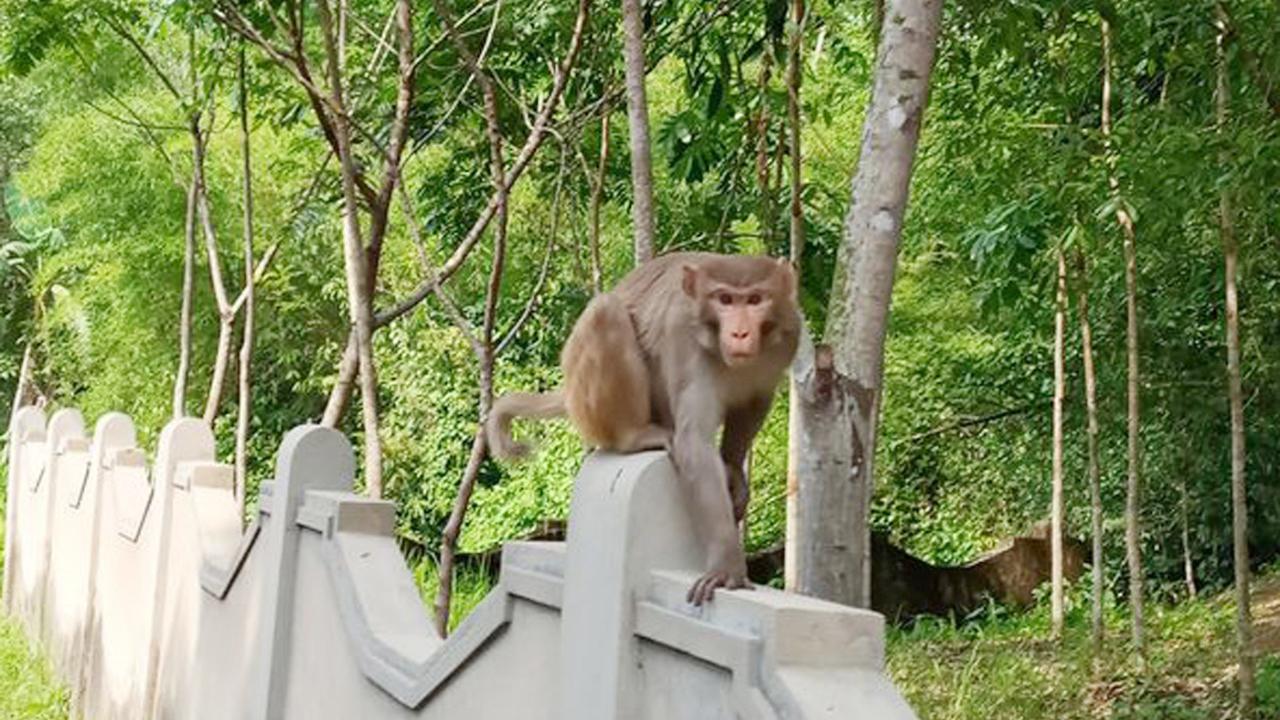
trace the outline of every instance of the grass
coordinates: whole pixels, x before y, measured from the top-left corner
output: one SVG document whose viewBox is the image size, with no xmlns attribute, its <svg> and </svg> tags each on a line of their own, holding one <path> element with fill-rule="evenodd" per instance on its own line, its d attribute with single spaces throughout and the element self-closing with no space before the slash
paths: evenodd
<svg viewBox="0 0 1280 720">
<path fill-rule="evenodd" d="M 493 587 L 494 581 L 483 570 L 470 567 L 460 567 L 455 571 L 450 603 L 449 631 L 454 630 L 484 598 Z M 424 556 L 411 566 L 415 581 L 425 606 L 429 612 L 434 612 L 434 605 L 439 584 L 435 563 L 431 557 Z"/>
<path fill-rule="evenodd" d="M 1075 591 L 1062 643 L 1051 642 L 1047 601 L 1029 612 L 1012 615 L 993 608 L 984 617 L 959 623 L 928 618 L 907 629 L 890 630 L 888 641 L 889 672 L 922 720 L 964 720 L 995 717 L 1076 720 L 1222 720 L 1236 717 L 1234 606 L 1229 594 L 1167 606 L 1150 604 L 1147 609 L 1148 672 L 1138 673 L 1130 650 L 1128 616 L 1119 608 L 1111 607 L 1106 614 L 1106 643 L 1096 662 L 1090 648 L 1087 595 Z M 1280 572 L 1259 578 L 1253 602 L 1260 641 L 1259 718 L 1280 718 L 1280 646 L 1265 640 L 1268 628 L 1280 629 Z"/>
<path fill-rule="evenodd" d="M 0 616 L 0 720 L 61 720 L 68 717 L 68 694 L 66 688 L 57 681 L 48 661 L 29 645 L 19 624 L 8 617 Z"/>
<path fill-rule="evenodd" d="M 48 660 L 29 643 L 22 628 L 16 620 L 0 613 L 0 720 L 63 720 L 68 717 L 69 702 L 67 689 L 56 678 Z M 4 508 L 0 501 L 0 576 L 3 573 Z"/>
</svg>

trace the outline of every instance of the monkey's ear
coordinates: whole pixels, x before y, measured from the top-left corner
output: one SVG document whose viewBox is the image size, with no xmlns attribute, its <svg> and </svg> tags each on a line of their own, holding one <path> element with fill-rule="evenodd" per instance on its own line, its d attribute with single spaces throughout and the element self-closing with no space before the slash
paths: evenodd
<svg viewBox="0 0 1280 720">
<path fill-rule="evenodd" d="M 682 268 L 682 287 L 683 291 L 688 297 L 696 299 L 697 295 L 698 281 L 700 273 L 700 269 L 694 265 L 684 265 Z"/>
</svg>

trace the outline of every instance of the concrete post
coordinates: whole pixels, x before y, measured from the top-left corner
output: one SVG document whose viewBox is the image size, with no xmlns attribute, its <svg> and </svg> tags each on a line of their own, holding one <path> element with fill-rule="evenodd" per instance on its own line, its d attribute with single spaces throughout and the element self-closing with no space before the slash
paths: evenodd
<svg viewBox="0 0 1280 720">
<path fill-rule="evenodd" d="M 266 570 L 263 576 L 258 610 L 267 618 L 255 652 L 266 660 L 267 668 L 250 691 L 247 717 L 256 720 L 274 720 L 283 716 L 293 622 L 294 597 L 297 578 L 297 560 L 300 529 L 295 520 L 308 490 L 350 490 L 355 472 L 354 456 L 344 436 L 337 431 L 315 425 L 304 425 L 293 429 L 284 437 L 277 460 L 276 481 L 260 488 L 260 506 L 269 517 L 263 529 Z"/>
</svg>

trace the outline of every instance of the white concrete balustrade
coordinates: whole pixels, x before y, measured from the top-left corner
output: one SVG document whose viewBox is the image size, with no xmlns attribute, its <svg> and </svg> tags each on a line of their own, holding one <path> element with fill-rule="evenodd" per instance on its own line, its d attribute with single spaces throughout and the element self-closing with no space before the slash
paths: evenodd
<svg viewBox="0 0 1280 720">
<path fill-rule="evenodd" d="M 238 516 L 230 467 L 216 461 L 213 436 L 199 419 L 174 420 L 164 428 L 153 464 L 138 447 L 132 420 L 115 412 L 98 420 L 91 439 L 77 410 L 59 410 L 47 423 L 40 409 L 19 410 L 9 432 L 3 608 L 44 646 L 71 689 L 75 714 L 91 720 L 154 718 L 566 718 L 581 719 L 825 718 L 895 720 L 915 717 L 883 672 L 883 619 L 877 614 L 771 590 L 721 592 L 702 609 L 687 605 L 684 594 L 703 562 L 676 478 L 664 453 L 588 456 L 575 485 L 567 542 L 518 542 L 505 545 L 499 583 L 446 641 L 437 636 L 393 535 L 395 506 L 350 493 L 355 470 L 351 448 L 342 434 L 315 426 L 298 427 L 284 437 L 273 482 L 263 484 L 257 515 L 245 525 Z"/>
</svg>

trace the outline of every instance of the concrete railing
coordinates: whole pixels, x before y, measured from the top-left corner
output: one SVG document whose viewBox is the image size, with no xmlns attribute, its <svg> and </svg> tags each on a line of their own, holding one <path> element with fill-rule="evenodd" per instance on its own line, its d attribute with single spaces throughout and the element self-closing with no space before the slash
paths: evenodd
<svg viewBox="0 0 1280 720">
<path fill-rule="evenodd" d="M 5 607 L 47 650 L 71 688 L 75 712 L 93 720 L 156 718 L 720 718 L 912 718 L 912 713 L 883 673 L 883 619 L 877 614 L 771 590 L 720 592 L 707 607 L 691 608 L 683 597 L 702 561 L 670 464 L 662 453 L 588 457 L 575 486 L 567 542 L 508 543 L 503 552 L 501 577 L 495 588 L 446 641 L 437 636 L 393 536 L 394 506 L 350 493 L 355 463 L 346 439 L 333 431 L 309 425 L 290 431 L 280 449 L 275 480 L 262 486 L 258 514 L 243 530 L 232 493 L 232 470 L 215 460 L 212 433 L 199 419 L 174 420 L 164 429 L 153 465 L 137 447 L 134 426 L 124 414 L 105 415 L 89 439 L 78 411 L 59 410 L 47 424 L 39 409 L 23 408 L 10 431 L 4 588 Z"/>
</svg>

